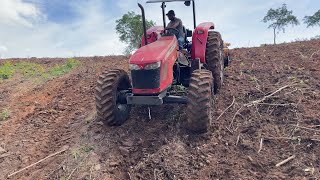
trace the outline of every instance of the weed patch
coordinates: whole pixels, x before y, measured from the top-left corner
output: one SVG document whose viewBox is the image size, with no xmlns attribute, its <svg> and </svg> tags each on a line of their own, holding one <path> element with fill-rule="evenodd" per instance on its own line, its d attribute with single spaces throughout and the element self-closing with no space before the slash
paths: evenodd
<svg viewBox="0 0 320 180">
<path fill-rule="evenodd" d="M 8 79 L 15 75 L 15 74 L 19 74 L 23 77 L 27 78 L 34 77 L 39 77 L 41 81 L 41 79 L 51 79 L 69 72 L 76 67 L 80 65 L 80 61 L 73 59 L 69 59 L 63 64 L 58 64 L 55 66 L 51 68 L 46 69 L 43 65 L 36 63 L 24 61 L 25 62 L 19 62 L 15 64 L 9 61 L 4 62 L 0 67 L 0 80 L 3 80 Z"/>
<path fill-rule="evenodd" d="M 43 75 L 46 71 L 44 67 L 41 65 L 36 63 L 28 62 L 20 62 L 15 65 L 16 72 L 20 73 L 24 77 L 32 77 L 39 76 Z"/>
<path fill-rule="evenodd" d="M 47 74 L 47 75 L 44 76 L 47 77 L 53 76 L 53 77 L 62 75 L 68 72 L 69 72 L 76 67 L 80 65 L 80 62 L 74 59 L 68 59 L 67 62 L 61 65 L 57 65 L 54 67 L 50 69 L 49 70 Z"/>
<path fill-rule="evenodd" d="M 8 119 L 10 117 L 10 113 L 8 109 L 3 110 L 0 114 L 0 121 L 4 121 Z"/>
<path fill-rule="evenodd" d="M 3 63 L 4 64 L 0 66 L 0 79 L 8 79 L 14 75 L 15 71 L 13 64 L 9 61 L 7 61 Z"/>
<path fill-rule="evenodd" d="M 94 150 L 94 148 L 90 146 L 84 146 L 80 149 L 84 152 L 87 153 L 89 153 Z"/>
</svg>

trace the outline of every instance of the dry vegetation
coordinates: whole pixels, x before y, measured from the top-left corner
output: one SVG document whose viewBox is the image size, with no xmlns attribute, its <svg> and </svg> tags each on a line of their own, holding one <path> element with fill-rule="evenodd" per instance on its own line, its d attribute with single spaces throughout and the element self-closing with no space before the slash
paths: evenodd
<svg viewBox="0 0 320 180">
<path fill-rule="evenodd" d="M 216 97 L 214 121 L 208 134 L 200 135 L 192 135 L 185 131 L 185 106 L 170 105 L 159 107 L 151 107 L 151 121 L 149 117 L 148 107 L 135 107 L 129 121 L 121 127 L 105 127 L 95 120 L 94 89 L 97 76 L 104 70 L 110 68 L 119 68 L 127 70 L 127 57 L 110 57 L 76 58 L 79 65 L 40 81 L 34 82 L 35 77 L 43 79 L 42 74 L 49 74 L 56 67 L 66 67 L 67 59 L 36 59 L 28 61 L 21 59 L 1 63 L 1 70 L 10 74 L 0 82 L 0 179 L 22 168 L 35 164 L 32 167 L 13 175 L 12 179 L 162 179 L 271 179 L 287 179 L 320 178 L 320 112 L 320 41 L 309 41 L 254 48 L 232 49 L 233 62 L 226 70 L 226 78 L 221 94 Z M 37 75 L 25 76 L 17 64 L 32 63 L 32 67 L 43 67 L 44 71 L 35 71 Z M 9 65 L 15 69 L 13 73 L 4 67 Z M 43 159 L 53 154 L 53 158 Z"/>
</svg>

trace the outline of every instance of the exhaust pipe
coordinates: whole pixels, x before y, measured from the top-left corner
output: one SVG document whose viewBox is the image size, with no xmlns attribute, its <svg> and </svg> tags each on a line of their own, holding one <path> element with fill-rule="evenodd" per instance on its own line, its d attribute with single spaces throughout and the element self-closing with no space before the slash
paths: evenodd
<svg viewBox="0 0 320 180">
<path fill-rule="evenodd" d="M 143 27 L 144 35 L 145 46 L 146 45 L 148 44 L 147 39 L 147 35 L 146 24 L 145 13 L 144 8 L 139 2 L 138 5 L 141 10 L 142 14 Z"/>
</svg>

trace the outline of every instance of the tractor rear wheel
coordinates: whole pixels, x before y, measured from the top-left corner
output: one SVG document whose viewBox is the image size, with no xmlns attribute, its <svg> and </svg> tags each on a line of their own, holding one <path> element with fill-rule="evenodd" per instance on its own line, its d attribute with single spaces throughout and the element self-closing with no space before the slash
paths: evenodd
<svg viewBox="0 0 320 180">
<path fill-rule="evenodd" d="M 123 124 L 128 118 L 130 114 L 131 109 L 131 105 L 126 104 L 125 96 L 124 91 L 131 88 L 131 83 L 128 75 L 125 71 L 116 69 L 114 70 L 110 70 L 106 71 L 99 77 L 95 91 L 96 104 L 97 116 L 98 120 L 102 121 L 105 125 L 112 126 L 118 126 Z"/>
<path fill-rule="evenodd" d="M 188 127 L 191 131 L 199 133 L 207 132 L 208 129 L 211 123 L 212 117 L 212 112 L 214 104 L 214 100 L 213 96 L 214 92 L 214 86 L 213 84 L 214 80 L 211 72 L 207 70 L 201 69 L 203 70 L 197 70 L 193 72 L 190 81 L 190 85 L 188 89 L 188 98 L 189 102 L 187 106 Z"/>
<path fill-rule="evenodd" d="M 223 73 L 224 67 L 223 48 L 223 42 L 220 33 L 215 31 L 209 31 L 206 47 L 206 56 L 205 56 L 208 69 L 212 72 L 214 79 L 214 92 L 216 95 L 219 91 L 223 83 Z"/>
</svg>

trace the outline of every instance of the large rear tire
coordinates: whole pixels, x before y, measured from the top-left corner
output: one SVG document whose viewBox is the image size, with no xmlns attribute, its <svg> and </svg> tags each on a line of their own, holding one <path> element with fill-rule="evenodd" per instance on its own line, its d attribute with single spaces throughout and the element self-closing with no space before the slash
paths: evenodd
<svg viewBox="0 0 320 180">
<path fill-rule="evenodd" d="M 129 117 L 131 109 L 131 105 L 126 104 L 123 99 L 123 91 L 127 90 L 131 88 L 131 83 L 128 75 L 125 71 L 116 69 L 114 70 L 109 70 L 104 72 L 98 79 L 95 93 L 96 103 L 97 116 L 98 120 L 102 121 L 105 125 L 112 126 L 117 126 L 121 125 L 126 122 Z"/>
<path fill-rule="evenodd" d="M 214 80 L 210 71 L 202 69 L 203 70 L 197 70 L 193 72 L 190 81 L 190 85 L 188 89 L 188 98 L 189 102 L 187 106 L 188 125 L 188 129 L 194 132 L 198 133 L 202 133 L 206 132 L 211 124 L 213 107 L 214 105 L 214 101 L 213 94 L 214 86 L 213 84 Z"/>
<path fill-rule="evenodd" d="M 209 31 L 206 47 L 206 62 L 208 69 L 212 72 L 214 79 L 214 92 L 216 95 L 219 91 L 223 83 L 223 73 L 224 67 L 223 48 L 223 42 L 220 33 L 215 31 Z"/>
</svg>

